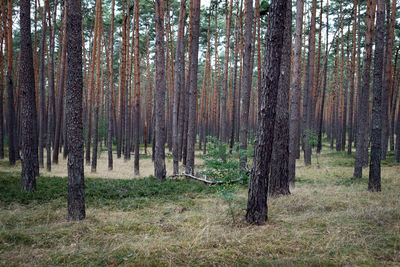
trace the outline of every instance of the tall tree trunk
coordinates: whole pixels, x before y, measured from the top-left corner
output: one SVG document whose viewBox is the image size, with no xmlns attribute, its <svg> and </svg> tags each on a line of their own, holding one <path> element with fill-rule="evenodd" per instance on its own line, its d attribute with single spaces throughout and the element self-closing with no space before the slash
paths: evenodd
<svg viewBox="0 0 400 267">
<path fill-rule="evenodd" d="M 0 37 L 0 159 L 4 159 L 4 122 L 3 104 L 4 94 L 4 67 L 3 46 L 3 41 L 5 40 L 6 36 L 3 34 Z M 0 1 L 0 13 L 2 14 L 2 18 L 6 18 L 5 14 L 4 1 Z M 0 19 L 0 28 L 3 32 L 4 33 L 7 32 L 5 28 L 5 26 L 6 26 L 4 22 L 6 20 L 1 21 Z"/>
<path fill-rule="evenodd" d="M 233 0 L 230 0 L 229 10 L 226 14 L 225 27 L 226 25 L 225 46 L 224 66 L 224 70 L 223 87 L 221 97 L 221 107 L 223 111 L 221 114 L 221 142 L 227 142 L 228 138 L 228 122 L 227 115 L 228 117 L 227 106 L 228 86 L 229 52 L 230 42 L 231 20 L 232 8 L 233 4 Z M 228 0 L 225 0 L 226 6 L 228 8 Z"/>
<path fill-rule="evenodd" d="M 22 103 L 21 125 L 22 157 L 22 170 L 21 174 L 22 178 L 22 190 L 28 191 L 32 191 L 36 190 L 36 180 L 38 164 L 38 148 L 35 139 L 35 123 L 36 119 L 35 84 L 33 61 L 30 17 L 30 0 L 20 0 L 20 27 L 21 39 L 20 46 L 21 58 L 20 63 L 21 79 Z"/>
<path fill-rule="evenodd" d="M 241 90 L 241 97 L 240 102 L 242 103 L 240 125 L 240 150 L 247 150 L 247 145 L 249 126 L 249 117 L 250 95 L 252 80 L 252 66 L 251 62 L 252 48 L 252 37 L 253 15 L 253 0 L 245 0 L 246 18 L 245 30 L 244 43 L 243 66 L 242 83 L 240 90 Z M 247 162 L 247 158 L 246 153 L 242 153 L 240 160 L 240 167 L 243 172 L 246 168 Z"/>
<path fill-rule="evenodd" d="M 140 121 L 141 119 L 140 112 L 140 62 L 139 43 L 140 45 L 139 38 L 139 0 L 135 0 L 135 12 L 134 17 L 135 21 L 134 25 L 135 33 L 135 65 L 134 63 L 135 69 L 135 147 L 134 151 L 135 155 L 134 164 L 134 171 L 135 175 L 139 175 L 139 147 Z"/>
<path fill-rule="evenodd" d="M 267 31 L 263 73 L 262 77 L 261 104 L 261 109 L 259 113 L 259 124 L 257 133 L 252 171 L 251 171 L 248 196 L 246 219 L 249 223 L 260 225 L 266 221 L 268 212 L 267 205 L 268 179 L 268 174 L 270 165 L 274 135 L 274 128 L 280 70 L 285 20 L 287 9 L 287 1 L 271 0 L 270 11 L 270 16 Z"/>
<path fill-rule="evenodd" d="M 7 118 L 8 140 L 8 145 L 9 161 L 10 165 L 15 165 L 16 160 L 18 152 L 16 149 L 16 142 L 17 144 L 16 135 L 16 122 L 15 117 L 14 96 L 13 79 L 12 75 L 13 57 L 13 49 L 12 26 L 12 4 L 13 4 L 12 0 L 8 0 L 7 5 L 7 41 L 6 45 L 7 57 Z"/>
<path fill-rule="evenodd" d="M 174 77 L 174 88 L 173 113 L 172 127 L 173 149 L 173 174 L 179 174 L 179 136 L 180 128 L 178 124 L 178 114 L 183 112 L 180 109 L 179 111 L 180 103 L 184 100 L 180 98 L 181 93 L 184 89 L 185 59 L 184 41 L 184 34 L 186 11 L 186 0 L 181 0 L 179 16 L 178 33 L 176 46 L 175 63 L 175 69 L 176 73 Z"/>
<path fill-rule="evenodd" d="M 48 70 L 49 71 L 48 78 L 48 103 L 47 135 L 46 146 L 47 156 L 46 167 L 47 171 L 51 172 L 51 148 L 52 142 L 54 145 L 55 115 L 55 92 L 54 69 L 54 62 L 55 36 L 56 24 L 54 24 L 54 31 L 52 28 L 50 12 L 50 8 L 47 6 L 49 17 L 49 48 L 50 52 L 47 60 L 49 65 Z M 57 5 L 57 1 L 55 1 L 54 6 L 53 20 L 56 15 Z M 47 5 L 49 5 L 48 0 L 46 0 Z"/>
<path fill-rule="evenodd" d="M 318 138 L 317 149 L 317 153 L 320 153 L 322 149 L 322 132 L 324 116 L 324 107 L 326 94 L 327 76 L 327 68 L 329 51 L 328 47 L 329 33 L 329 0 L 327 0 L 326 9 L 327 9 L 326 18 L 326 47 L 324 63 L 324 64 L 323 85 L 320 112 L 318 124 Z"/>
<path fill-rule="evenodd" d="M 162 180 L 166 179 L 165 154 L 165 93 L 166 89 L 165 78 L 165 66 L 164 43 L 164 0 L 157 0 L 153 3 L 155 4 L 156 44 L 156 74 L 155 97 L 155 145 L 155 154 L 154 158 L 155 178 Z"/>
<path fill-rule="evenodd" d="M 285 195 L 290 194 L 289 187 L 289 171 L 288 167 L 289 155 L 289 99 L 291 60 L 291 31 L 292 27 L 291 23 L 292 19 L 292 12 L 290 12 L 292 8 L 291 0 L 287 0 L 287 10 L 286 15 L 282 50 L 280 70 L 280 74 L 277 101 L 276 114 L 274 130 L 274 140 L 273 144 L 272 157 L 269 192 L 270 196 Z"/>
<path fill-rule="evenodd" d="M 46 114 L 45 85 L 45 56 L 46 34 L 47 29 L 46 16 L 46 8 L 43 8 L 42 13 L 42 34 L 40 46 L 40 55 L 39 76 L 40 74 L 39 81 L 39 141 L 38 145 L 39 153 L 39 167 L 42 168 L 44 167 L 44 146 L 46 138 L 46 120 L 45 118 Z"/>
<path fill-rule="evenodd" d="M 372 41 L 374 29 L 374 21 L 376 5 L 376 0 L 367 0 L 366 27 L 365 53 L 364 64 L 364 72 L 363 83 L 362 87 L 358 93 L 360 94 L 359 99 L 358 115 L 357 116 L 358 121 L 357 125 L 358 131 L 357 135 L 356 152 L 355 165 L 353 174 L 355 178 L 362 178 L 362 169 L 365 165 L 365 159 L 366 153 L 368 156 L 368 144 L 369 118 L 369 99 L 370 77 L 370 71 L 372 48 Z"/>
<path fill-rule="evenodd" d="M 303 117 L 304 127 L 303 131 L 304 151 L 304 159 L 305 165 L 311 165 L 311 155 L 312 151 L 311 136 L 313 130 L 312 125 L 313 118 L 311 110 L 313 109 L 312 104 L 312 91 L 314 83 L 314 77 L 315 55 L 315 42 L 316 20 L 316 0 L 313 0 L 312 5 L 311 24 L 311 28 L 309 36 L 309 46 L 307 62 L 306 78 L 305 82 L 303 104 L 304 107 L 303 112 Z"/>
<path fill-rule="evenodd" d="M 382 124 L 382 138 L 381 142 L 382 146 L 382 159 L 386 159 L 386 154 L 387 152 L 390 122 L 389 115 L 389 99 L 391 99 L 390 94 L 390 87 L 392 75 L 392 59 L 393 49 L 394 33 L 394 29 L 396 21 L 396 0 L 392 0 L 392 10 L 390 14 L 390 1 L 386 1 L 387 7 L 388 5 L 388 10 L 386 11 L 388 19 L 387 24 L 387 32 L 386 39 L 385 54 L 383 79 L 382 100 L 382 116 L 381 120 Z"/>
<path fill-rule="evenodd" d="M 354 98 L 355 84 L 354 80 L 355 68 L 356 44 L 356 42 L 357 10 L 358 0 L 354 0 L 353 11 L 353 17 L 352 38 L 352 50 L 351 54 L 350 73 L 349 81 L 350 89 L 349 118 L 349 123 L 348 144 L 348 152 L 347 150 L 348 155 L 351 155 L 352 151 L 353 133 L 353 112 Z"/>
<path fill-rule="evenodd" d="M 67 71 L 66 110 L 67 132 L 67 137 L 69 145 L 68 168 L 68 220 L 77 221 L 85 218 L 84 182 L 83 151 L 82 114 L 82 95 L 83 87 L 82 64 L 82 53 L 81 30 L 82 17 L 81 10 L 81 0 L 66 0 L 67 10 L 67 23 L 66 32 L 68 44 L 66 48 L 68 57 L 67 62 Z"/>
<path fill-rule="evenodd" d="M 61 128 L 63 115 L 63 102 L 64 92 L 65 80 L 66 58 L 66 31 L 65 18 L 64 18 L 62 39 L 63 47 L 62 45 L 61 56 L 59 62 L 60 67 L 59 68 L 58 88 L 57 104 L 56 109 L 57 109 L 56 116 L 56 124 L 53 153 L 53 163 L 58 164 L 58 159 L 60 151 Z"/>
<path fill-rule="evenodd" d="M 109 46 L 108 67 L 108 71 L 109 81 L 107 98 L 108 114 L 107 142 L 108 152 L 108 169 L 111 170 L 113 169 L 113 159 L 112 148 L 113 126 L 113 116 L 112 111 L 113 107 L 112 102 L 114 90 L 114 85 L 113 81 L 114 77 L 113 67 L 114 39 L 114 18 L 115 0 L 112 0 L 111 21 L 110 27 Z"/>
<path fill-rule="evenodd" d="M 374 192 L 381 191 L 381 167 L 382 145 L 381 141 L 382 135 L 382 112 L 382 103 L 383 72 L 384 66 L 384 34 L 385 12 L 385 0 L 377 0 L 376 23 L 375 44 L 374 65 L 374 72 L 373 95 L 372 117 L 371 124 L 372 128 L 371 133 L 371 151 L 370 168 L 368 190 Z"/>
<path fill-rule="evenodd" d="M 93 142 L 92 144 L 93 148 L 92 153 L 91 172 L 96 172 L 97 168 L 97 162 L 98 140 L 98 132 L 99 110 L 100 100 L 101 80 L 100 59 L 101 55 L 102 25 L 102 0 L 96 0 L 96 17 L 97 23 L 95 24 L 98 28 L 95 28 L 95 39 L 92 41 L 96 42 L 96 49 L 92 53 L 92 58 L 95 62 L 95 72 L 96 76 L 95 83 L 93 88 L 94 92 L 94 105 L 93 136 Z"/>
<path fill-rule="evenodd" d="M 194 163 L 196 135 L 196 129 L 197 123 L 196 119 L 197 103 L 197 78 L 198 60 L 199 40 L 200 18 L 200 0 L 192 0 L 192 11 L 193 17 L 191 30 L 192 32 L 191 39 L 191 43 L 189 67 L 189 94 L 188 121 L 187 144 L 186 173 L 194 174 Z"/>
<path fill-rule="evenodd" d="M 289 175 L 289 183 L 294 187 L 295 179 L 295 169 L 297 154 L 299 139 L 300 117 L 300 103 L 299 103 L 301 87 L 301 50 L 302 38 L 303 18 L 303 14 L 304 0 L 297 0 L 296 5 L 296 20 L 295 41 L 293 55 L 293 66 L 291 83 L 292 87 L 292 91 L 290 95 L 290 103 L 289 134 L 289 159 L 288 163 Z"/>
</svg>

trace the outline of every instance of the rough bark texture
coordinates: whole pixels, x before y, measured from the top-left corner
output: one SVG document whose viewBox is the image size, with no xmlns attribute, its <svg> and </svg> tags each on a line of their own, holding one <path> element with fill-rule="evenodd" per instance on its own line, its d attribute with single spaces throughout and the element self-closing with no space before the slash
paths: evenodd
<svg viewBox="0 0 400 267">
<path fill-rule="evenodd" d="M 268 210 L 267 208 L 268 174 L 270 165 L 274 135 L 274 129 L 278 87 L 279 82 L 281 58 L 284 30 L 284 23 L 287 10 L 287 1 L 272 0 L 270 7 L 270 16 L 267 31 L 263 73 L 262 75 L 261 102 L 261 108 L 259 114 L 259 123 L 256 140 L 253 164 L 250 177 L 246 218 L 249 223 L 260 225 L 266 223 Z"/>
<path fill-rule="evenodd" d="M 354 0 L 353 11 L 353 17 L 352 38 L 352 46 L 351 59 L 350 72 L 349 83 L 350 89 L 349 118 L 349 123 L 348 144 L 348 149 L 347 153 L 350 155 L 352 153 L 353 131 L 353 110 L 354 100 L 355 84 L 354 80 L 355 72 L 355 67 L 356 45 L 356 37 L 357 15 L 357 10 L 358 0 Z"/>
<path fill-rule="evenodd" d="M 20 65 L 21 79 L 22 105 L 21 123 L 22 167 L 22 190 L 28 191 L 32 191 L 36 190 L 36 177 L 37 173 L 36 169 L 38 165 L 38 150 L 35 138 L 36 105 L 35 98 L 35 85 L 31 36 L 30 13 L 30 0 L 20 0 L 20 22 L 21 44 L 20 48 L 21 56 Z"/>
<path fill-rule="evenodd" d="M 188 121 L 187 144 L 186 171 L 186 173 L 193 174 L 194 172 L 194 157 L 196 137 L 196 130 L 197 122 L 196 118 L 197 110 L 197 78 L 198 60 L 199 40 L 200 18 L 200 0 L 192 0 L 193 2 L 192 6 L 193 18 L 191 41 L 189 69 L 190 70 L 189 77 L 189 82 Z"/>
<path fill-rule="evenodd" d="M 299 139 L 300 117 L 300 102 L 299 104 L 301 85 L 301 47 L 302 39 L 303 17 L 303 12 L 304 0 L 297 0 L 296 5 L 296 20 L 295 41 L 293 55 L 292 85 L 292 89 L 290 97 L 290 102 L 289 135 L 289 159 L 288 163 L 289 175 L 289 181 L 292 186 L 295 182 L 295 170 L 297 154 Z"/>
<path fill-rule="evenodd" d="M 46 96 L 45 87 L 45 56 L 46 34 L 47 29 L 46 16 L 46 11 L 43 7 L 42 16 L 42 35 L 40 45 L 40 55 L 39 76 L 40 74 L 39 81 L 39 140 L 38 144 L 39 154 L 39 167 L 42 168 L 44 167 L 44 146 L 46 139 L 46 105 L 45 94 Z"/>
<path fill-rule="evenodd" d="M 383 67 L 384 74 L 383 78 L 382 99 L 382 119 L 381 117 L 382 125 L 382 159 L 386 159 L 387 149 L 388 145 L 390 121 L 389 116 L 389 109 L 390 105 L 389 100 L 391 99 L 390 92 L 390 87 L 392 75 L 392 58 L 393 50 L 394 30 L 396 15 L 396 0 L 392 0 L 392 9 L 391 14 L 389 8 L 387 11 L 387 19 L 388 17 L 387 26 L 386 45 L 385 50 L 384 69 Z M 388 8 L 390 7 L 390 1 L 385 1 Z"/>
<path fill-rule="evenodd" d="M 139 44 L 140 46 L 139 37 L 139 0 L 136 0 L 135 3 L 134 25 L 135 35 L 135 52 L 134 50 L 135 56 L 134 58 L 135 62 L 134 67 L 135 73 L 135 112 L 135 131 L 134 162 L 134 171 L 135 175 L 139 175 L 139 141 L 141 113 L 140 100 L 140 61 Z"/>
<path fill-rule="evenodd" d="M 114 88 L 113 77 L 114 79 L 113 68 L 113 51 L 114 43 L 113 45 L 114 39 L 114 14 L 115 0 L 112 0 L 111 21 L 110 27 L 109 48 L 109 64 L 108 69 L 109 83 L 107 97 L 108 115 L 107 113 L 108 120 L 107 137 L 108 159 L 108 169 L 111 170 L 113 169 L 113 160 L 112 148 L 113 126 L 113 116 L 112 111 L 113 107 L 112 103 Z"/>
<path fill-rule="evenodd" d="M 382 133 L 382 91 L 383 83 L 384 51 L 384 32 L 385 10 L 385 0 L 378 0 L 377 3 L 376 24 L 375 41 L 374 68 L 373 102 L 372 111 L 372 117 L 371 124 L 372 128 L 371 133 L 371 152 L 370 167 L 368 189 L 370 191 L 381 191 L 381 167 L 382 145 L 381 141 Z"/>
<path fill-rule="evenodd" d="M 67 137 L 69 145 L 68 166 L 68 220 L 75 221 L 85 219 L 84 179 L 83 152 L 84 152 L 83 139 L 82 114 L 82 96 L 83 86 L 82 61 L 81 22 L 82 24 L 81 4 L 81 0 L 66 0 L 67 10 L 67 25 L 66 29 L 67 43 L 67 74 L 66 107 Z"/>
<path fill-rule="evenodd" d="M 358 128 L 356 148 L 356 154 L 354 172 L 354 177 L 358 178 L 362 178 L 362 169 L 365 165 L 365 154 L 368 154 L 368 145 L 369 115 L 369 99 L 370 77 L 370 71 L 372 48 L 372 40 L 374 28 L 374 16 L 376 5 L 376 0 L 367 0 L 366 26 L 367 24 L 365 46 L 364 70 L 364 74 L 362 87 L 359 91 L 359 102 L 357 120 L 358 118 L 357 128 Z"/>
<path fill-rule="evenodd" d="M 179 17 L 178 32 L 176 48 L 175 61 L 175 66 L 174 87 L 173 111 L 172 128 L 173 150 L 173 174 L 179 174 L 179 155 L 180 149 L 179 142 L 180 138 L 179 131 L 180 133 L 180 128 L 178 124 L 178 114 L 183 112 L 179 110 L 180 104 L 184 99 L 180 99 L 181 93 L 184 89 L 185 60 L 184 41 L 185 15 L 186 17 L 186 0 L 181 0 L 180 7 Z M 179 117 L 183 120 L 182 116 Z"/>
<path fill-rule="evenodd" d="M 156 73 L 155 96 L 155 139 L 154 137 L 155 145 L 154 167 L 155 169 L 155 178 L 162 180 L 166 178 L 165 155 L 165 93 L 166 89 L 165 76 L 165 66 L 164 43 L 164 0 L 157 0 L 153 3 L 155 4 L 156 36 Z"/>
<path fill-rule="evenodd" d="M 272 161 L 270 179 L 269 193 L 271 196 L 284 195 L 290 194 L 289 187 L 289 171 L 288 167 L 289 155 L 289 99 L 291 60 L 291 30 L 292 12 L 286 12 L 285 26 L 280 69 L 280 74 L 278 90 L 276 113 L 274 132 L 274 139 L 272 157 Z M 287 10 L 291 10 L 292 7 L 291 0 L 287 0 Z"/>
<path fill-rule="evenodd" d="M 16 160 L 18 151 L 16 151 L 16 123 L 15 116 L 14 97 L 14 93 L 12 73 L 13 48 L 12 31 L 12 0 L 8 0 L 7 5 L 7 45 L 6 43 L 7 51 L 7 75 L 6 79 L 7 87 L 7 118 L 8 140 L 8 147 L 9 161 L 10 165 L 15 165 Z"/>
<path fill-rule="evenodd" d="M 249 115 L 250 95 L 252 80 L 252 68 L 251 64 L 252 46 L 252 36 L 253 14 L 253 0 L 245 0 L 246 17 L 245 30 L 244 41 L 243 64 L 243 69 L 241 85 L 240 101 L 242 104 L 241 110 L 240 129 L 240 134 L 239 138 L 241 150 L 247 150 L 247 144 L 249 125 Z M 240 159 L 240 166 L 242 170 L 245 170 L 247 165 L 247 158 L 246 153 L 243 153 Z"/>
<path fill-rule="evenodd" d="M 311 155 L 312 151 L 311 136 L 313 129 L 312 125 L 313 119 L 311 110 L 313 109 L 312 104 L 312 96 L 314 81 L 315 52 L 315 42 L 316 20 L 316 0 L 313 0 L 312 5 L 311 24 L 311 28 L 309 36 L 309 47 L 307 61 L 307 66 L 305 83 L 303 99 L 303 120 L 304 126 L 303 133 L 304 159 L 305 165 L 311 165 Z"/>
</svg>

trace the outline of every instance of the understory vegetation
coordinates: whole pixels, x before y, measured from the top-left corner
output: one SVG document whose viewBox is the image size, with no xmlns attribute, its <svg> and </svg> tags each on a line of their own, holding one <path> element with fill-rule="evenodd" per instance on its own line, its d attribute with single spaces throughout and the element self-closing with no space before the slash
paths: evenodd
<svg viewBox="0 0 400 267">
<path fill-rule="evenodd" d="M 229 193 L 233 200 L 221 199 L 221 187 L 205 185 L 196 181 L 181 179 L 170 179 L 160 181 L 153 178 L 117 179 L 85 178 L 87 219 L 78 223 L 67 222 L 67 178 L 40 176 L 37 181 L 37 192 L 21 192 L 20 173 L 9 167 L 7 161 L 1 161 L 0 168 L 0 266 L 14 266 L 29 265 L 44 266 L 64 264 L 69 265 L 102 266 L 131 265 L 151 266 L 164 265 L 289 265 L 372 265 L 377 266 L 398 265 L 400 261 L 400 185 L 399 165 L 389 164 L 393 155 L 389 154 L 386 165 L 383 161 L 381 193 L 367 192 L 367 178 L 357 179 L 352 178 L 352 158 L 343 152 L 330 152 L 326 149 L 319 157 L 319 166 L 305 166 L 298 160 L 296 183 L 289 196 L 268 199 L 269 205 L 269 221 L 263 226 L 255 227 L 245 222 L 247 185 L 239 184 Z"/>
</svg>

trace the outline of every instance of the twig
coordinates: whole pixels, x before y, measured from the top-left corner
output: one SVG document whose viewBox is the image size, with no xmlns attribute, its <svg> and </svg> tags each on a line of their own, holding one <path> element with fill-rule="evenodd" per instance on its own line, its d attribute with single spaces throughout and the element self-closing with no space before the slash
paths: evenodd
<svg viewBox="0 0 400 267">
<path fill-rule="evenodd" d="M 181 177 L 183 176 L 187 178 L 202 182 L 208 185 L 217 185 L 230 184 L 242 181 L 244 179 L 239 179 L 228 181 L 214 181 L 208 180 L 204 178 L 202 178 L 196 177 L 190 174 L 184 173 L 180 173 L 182 174 L 173 175 L 169 176 L 170 178 L 175 177 Z"/>
</svg>

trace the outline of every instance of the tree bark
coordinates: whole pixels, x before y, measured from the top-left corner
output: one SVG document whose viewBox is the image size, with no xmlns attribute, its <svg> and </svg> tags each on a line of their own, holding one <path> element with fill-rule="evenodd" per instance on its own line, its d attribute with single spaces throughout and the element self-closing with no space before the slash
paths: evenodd
<svg viewBox="0 0 400 267">
<path fill-rule="evenodd" d="M 297 0 L 296 5 L 296 20 L 295 41 L 293 55 L 293 62 L 292 77 L 291 81 L 292 85 L 292 91 L 290 97 L 290 103 L 289 134 L 289 159 L 288 163 L 289 175 L 289 183 L 294 187 L 295 179 L 295 171 L 297 154 L 299 139 L 300 117 L 300 102 L 299 104 L 301 85 L 301 50 L 302 38 L 303 18 L 303 14 L 304 0 Z"/>
<path fill-rule="evenodd" d="M 189 67 L 189 82 L 188 121 L 187 144 L 186 172 L 186 173 L 193 174 L 194 172 L 195 150 L 196 134 L 197 120 L 196 122 L 197 104 L 197 78 L 198 60 L 199 40 L 200 18 L 200 0 L 192 0 L 193 4 L 192 5 L 193 23 L 191 29 L 192 33 L 191 38 L 190 56 Z"/>
<path fill-rule="evenodd" d="M 82 21 L 81 4 L 81 0 L 66 0 L 67 16 L 66 30 L 67 42 L 67 72 L 66 109 L 67 137 L 69 145 L 68 166 L 68 220 L 75 221 L 85 219 L 84 179 L 83 153 L 84 149 L 83 147 L 82 106 L 83 77 L 82 75 L 82 56 L 81 25 Z"/>
<path fill-rule="evenodd" d="M 252 66 L 251 61 L 252 49 L 252 37 L 253 15 L 253 0 L 245 0 L 246 17 L 245 32 L 244 41 L 243 68 L 241 89 L 241 95 L 240 102 L 242 103 L 240 125 L 240 149 L 246 152 L 247 148 L 247 144 L 249 127 L 249 117 L 250 95 L 252 80 Z M 242 153 L 240 160 L 240 167 L 242 171 L 245 171 L 247 163 L 247 158 L 246 153 Z"/>
<path fill-rule="evenodd" d="M 282 51 L 280 70 L 280 76 L 279 80 L 277 102 L 273 144 L 271 169 L 269 185 L 269 195 L 273 196 L 290 194 L 289 187 L 289 171 L 288 167 L 289 157 L 289 95 L 290 85 L 291 63 L 291 30 L 292 12 L 289 12 L 292 8 L 291 0 L 287 0 L 287 10 L 286 15 Z"/>
<path fill-rule="evenodd" d="M 165 78 L 165 66 L 164 43 L 164 0 L 157 0 L 153 3 L 155 4 L 156 36 L 156 74 L 155 97 L 155 145 L 155 155 L 154 160 L 155 178 L 162 180 L 166 179 L 165 154 L 165 93 L 166 89 Z"/>
<path fill-rule="evenodd" d="M 274 128 L 278 88 L 280 73 L 281 58 L 284 30 L 284 23 L 287 10 L 287 1 L 272 0 L 270 7 L 270 16 L 267 30 L 265 55 L 264 56 L 264 65 L 262 78 L 261 103 L 261 109 L 259 113 L 259 123 L 255 146 L 255 151 L 249 186 L 247 207 L 246 220 L 250 223 L 260 225 L 264 224 L 268 217 L 267 201 L 268 183 L 268 174 L 270 165 L 274 135 Z"/>
<path fill-rule="evenodd" d="M 365 160 L 364 160 L 366 153 L 368 156 L 368 144 L 369 118 L 369 99 L 370 77 L 370 71 L 372 48 L 372 41 L 374 29 L 374 21 L 376 4 L 376 0 L 367 0 L 366 26 L 367 25 L 366 31 L 365 50 L 363 82 L 361 90 L 358 93 L 360 94 L 359 99 L 358 116 L 357 114 L 358 121 L 357 125 L 358 131 L 357 135 L 356 152 L 355 165 L 353 174 L 355 178 L 362 178 L 362 169 L 365 165 Z"/>
<path fill-rule="evenodd" d="M 22 170 L 21 174 L 22 178 L 22 190 L 27 191 L 36 191 L 36 181 L 38 162 L 38 149 L 35 137 L 36 106 L 35 97 L 35 83 L 32 48 L 30 17 L 30 0 L 20 0 L 20 31 L 21 35 L 20 50 L 21 54 L 20 67 L 21 79 L 22 105 L 21 124 L 22 166 Z"/>
<path fill-rule="evenodd" d="M 374 192 L 381 191 L 381 174 L 382 138 L 382 110 L 385 106 L 382 107 L 382 96 L 384 60 L 384 34 L 385 12 L 385 0 L 377 0 L 376 25 L 375 42 L 374 65 L 374 72 L 373 95 L 372 117 L 371 124 L 372 128 L 371 133 L 371 153 L 369 177 L 368 190 Z"/>
</svg>

